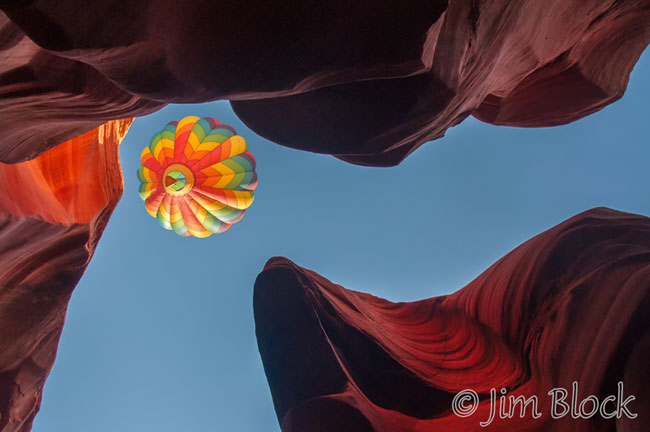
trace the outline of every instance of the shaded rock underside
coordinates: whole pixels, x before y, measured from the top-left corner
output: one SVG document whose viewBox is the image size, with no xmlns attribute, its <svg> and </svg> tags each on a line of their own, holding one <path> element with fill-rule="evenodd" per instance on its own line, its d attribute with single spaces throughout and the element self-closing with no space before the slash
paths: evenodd
<svg viewBox="0 0 650 432">
<path fill-rule="evenodd" d="M 121 3 L 81 0 L 4 1 L 0 5 L 0 57 L 0 161 L 15 162 L 30 159 L 53 146 L 110 120 L 145 115 L 171 102 L 200 102 L 228 98 L 238 116 L 254 131 L 279 144 L 309 151 L 332 154 L 351 163 L 380 166 L 395 165 L 425 142 L 442 137 L 446 130 L 471 115 L 492 124 L 531 127 L 565 124 L 597 111 L 623 95 L 632 68 L 650 40 L 650 2 L 642 0 L 526 0 L 516 1 L 442 0 L 419 2 L 380 0 L 281 3 L 258 0 L 231 2 L 200 0 L 180 2 L 170 0 Z"/>
<path fill-rule="evenodd" d="M 647 386 L 650 375 L 646 365 L 650 354 L 650 219 L 601 208 L 580 214 L 531 239 L 504 257 L 465 287 L 453 294 L 407 303 L 394 303 L 366 294 L 346 289 L 283 258 L 272 258 L 255 282 L 254 305 L 257 339 L 279 421 L 284 432 L 365 431 L 389 432 L 468 431 L 485 430 L 478 425 L 489 418 L 491 388 L 507 388 L 509 396 L 538 396 L 540 419 L 532 418 L 532 407 L 524 418 L 496 419 L 488 429 L 504 431 L 641 431 L 650 430 L 650 393 Z M 626 394 L 638 398 L 628 406 L 639 418 L 573 420 L 570 415 L 555 421 L 551 417 L 549 390 L 556 387 L 571 389 L 573 380 L 579 383 L 579 397 L 617 395 L 617 382 L 623 382 Z M 463 419 L 450 412 L 453 396 L 464 389 L 474 389 L 482 400 L 475 414 Z"/>
</svg>

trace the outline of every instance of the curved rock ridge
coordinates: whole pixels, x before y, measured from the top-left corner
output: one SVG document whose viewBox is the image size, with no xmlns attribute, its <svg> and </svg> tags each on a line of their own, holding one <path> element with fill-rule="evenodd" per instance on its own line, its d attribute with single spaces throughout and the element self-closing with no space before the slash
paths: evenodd
<svg viewBox="0 0 650 432">
<path fill-rule="evenodd" d="M 68 0 L 64 8 L 57 0 L 44 0 L 21 2 L 2 0 L 0 6 L 14 23 L 36 43 L 50 52 L 91 66 L 127 92 L 151 99 L 172 102 L 202 102 L 207 100 L 255 98 L 297 93 L 352 80 L 406 76 L 424 71 L 431 66 L 431 60 L 421 47 L 436 35 L 428 35 L 447 7 L 447 0 L 418 1 L 380 0 L 364 0 L 352 2 L 346 0 L 286 2 L 259 0 L 228 1 L 194 0 L 179 2 L 172 0 L 145 0 L 123 3 L 117 9 L 114 3 L 98 1 Z"/>
<path fill-rule="evenodd" d="M 453 294 L 407 303 L 395 303 L 364 293 L 348 290 L 279 256 L 270 260 L 255 282 L 254 309 L 258 344 L 277 413 L 283 432 L 358 431 L 405 432 L 502 430 L 507 431 L 641 431 L 650 430 L 650 392 L 646 386 L 650 376 L 646 363 L 650 355 L 650 219 L 599 207 L 576 216 L 527 241 L 493 265 L 471 283 Z M 561 387 L 571 391 L 574 380 L 578 383 L 579 402 L 589 394 L 603 399 L 617 393 L 618 381 L 624 384 L 624 393 L 637 398 L 626 406 L 639 418 L 574 420 L 569 416 L 552 420 L 550 389 Z M 537 396 L 540 418 L 533 418 L 531 406 L 525 415 L 504 419 L 496 418 L 486 429 L 478 425 L 489 418 L 491 405 L 489 398 L 491 389 L 506 389 L 509 396 Z M 450 411 L 455 394 L 465 389 L 475 390 L 482 400 L 473 416 L 461 419 Z"/>
<path fill-rule="evenodd" d="M 70 295 L 86 268 L 109 218 L 123 191 L 122 175 L 118 157 L 118 145 L 126 133 L 132 120 L 120 120 L 107 123 L 77 138 L 65 142 L 30 161 L 12 165 L 0 164 L 0 274 L 0 403 L 0 432 L 25 432 L 30 430 L 33 419 L 39 409 L 44 383 L 54 361 Z"/>
<path fill-rule="evenodd" d="M 471 115 L 494 124 L 532 127 L 565 124 L 597 111 L 623 96 L 631 70 L 650 40 L 650 4 L 643 0 L 534 0 L 481 2 L 474 0 L 397 1 L 393 0 L 273 2 L 258 0 L 231 2 L 206 0 L 126 2 L 118 8 L 110 1 L 68 0 L 63 8 L 57 0 L 0 1 L 0 48 L 0 126 L 5 133 L 0 138 L 0 160 L 11 163 L 28 159 L 51 147 L 111 119 L 145 115 L 171 102 L 199 102 L 229 98 L 235 111 L 252 130 L 279 144 L 308 151 L 332 154 L 351 163 L 379 166 L 396 165 L 424 142 L 442 137 L 446 130 Z"/>
<path fill-rule="evenodd" d="M 153 112 L 163 107 L 164 103 L 147 100 L 122 90 L 93 68 L 81 62 L 56 55 L 41 48 L 33 42 L 0 11 L 0 131 L 0 162 L 15 163 L 35 158 L 48 149 L 91 130 L 110 120 L 140 116 Z"/>
<path fill-rule="evenodd" d="M 622 97 L 634 65 L 650 41 L 650 2 L 637 0 L 579 1 L 552 0 L 541 3 L 535 0 L 481 2 L 470 0 L 451 0 L 436 28 L 436 39 L 424 47 L 432 61 L 431 69 L 423 73 L 405 78 L 352 82 L 287 97 L 231 102 L 235 112 L 249 128 L 270 140 L 293 148 L 331 154 L 351 163 L 375 166 L 394 166 L 424 143 L 442 137 L 448 129 L 471 115 L 490 124 L 535 127 L 560 125 L 574 121 L 599 110 Z"/>
</svg>

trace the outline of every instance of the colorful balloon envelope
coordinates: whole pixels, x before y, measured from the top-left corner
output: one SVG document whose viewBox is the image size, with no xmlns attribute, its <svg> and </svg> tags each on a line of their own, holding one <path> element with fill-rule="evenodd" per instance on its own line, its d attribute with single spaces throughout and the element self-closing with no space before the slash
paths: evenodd
<svg viewBox="0 0 650 432">
<path fill-rule="evenodd" d="M 248 144 L 230 125 L 222 124 L 212 118 L 202 118 L 191 116 L 178 121 L 173 121 L 152 138 L 150 145 L 143 150 L 138 175 L 141 182 L 140 195 L 149 214 L 158 220 L 163 227 L 182 236 L 204 237 L 223 232 L 242 219 L 247 208 L 252 204 L 257 181 L 255 157 L 248 151 Z"/>
</svg>

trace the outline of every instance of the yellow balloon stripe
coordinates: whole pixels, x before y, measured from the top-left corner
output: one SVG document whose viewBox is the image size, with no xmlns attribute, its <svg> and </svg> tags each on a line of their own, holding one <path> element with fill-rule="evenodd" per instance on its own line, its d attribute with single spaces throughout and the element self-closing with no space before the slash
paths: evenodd
<svg viewBox="0 0 650 432">
<path fill-rule="evenodd" d="M 201 207 L 205 209 L 209 212 L 221 210 L 229 206 L 218 201 L 197 193 L 192 192 L 191 195 L 195 202 L 197 202 Z"/>
<path fill-rule="evenodd" d="M 188 205 L 188 200 L 192 200 L 187 195 L 183 197 L 183 204 L 186 208 L 184 212 L 184 219 L 185 225 L 190 233 L 191 234 L 196 237 L 202 238 L 213 234 L 205 228 L 192 209 L 191 205 Z"/>
<path fill-rule="evenodd" d="M 160 222 L 164 227 L 168 229 L 172 229 L 170 220 L 169 209 L 171 198 L 171 196 L 165 194 L 161 204 L 158 208 L 157 216 Z"/>
<path fill-rule="evenodd" d="M 160 162 L 161 162 L 162 158 L 161 153 L 163 150 L 163 145 L 161 142 L 161 140 L 158 140 L 155 145 L 153 155 L 156 160 Z"/>
<path fill-rule="evenodd" d="M 196 147 L 196 151 L 204 151 L 209 152 L 213 150 L 218 147 L 221 143 L 214 141 L 207 141 L 209 142 L 204 142 L 200 144 L 200 145 Z"/>
<path fill-rule="evenodd" d="M 197 219 L 202 225 L 206 219 L 208 213 L 206 209 L 205 208 L 200 206 L 195 200 L 190 197 L 191 203 L 190 207 Z"/>
<path fill-rule="evenodd" d="M 145 207 L 148 213 L 153 217 L 157 217 L 158 210 L 165 195 L 164 190 L 160 189 L 148 197 L 145 202 Z"/>
<path fill-rule="evenodd" d="M 245 152 L 248 150 L 248 146 L 244 138 L 238 135 L 236 135 L 228 139 L 231 145 L 231 149 L 230 153 L 228 157 L 231 157 Z"/>
<path fill-rule="evenodd" d="M 176 127 L 176 138 L 177 138 L 184 133 L 188 131 L 191 131 L 194 125 L 200 118 L 195 116 L 188 116 L 179 121 L 178 125 Z"/>
<path fill-rule="evenodd" d="M 201 186 L 197 186 L 194 190 L 198 193 L 203 195 L 209 199 L 213 199 L 236 209 L 246 209 L 252 204 L 254 192 L 250 191 L 243 191 L 219 189 Z"/>
<path fill-rule="evenodd" d="M 188 142 L 194 151 L 195 151 L 199 148 L 201 144 L 198 137 L 197 136 L 194 132 L 191 132 L 188 138 Z"/>
<path fill-rule="evenodd" d="M 147 182 L 150 183 L 155 182 L 157 179 L 155 173 L 148 168 L 143 166 L 141 171 L 143 179 Z"/>
<path fill-rule="evenodd" d="M 218 164 L 211 167 L 214 171 L 214 175 L 207 178 L 203 185 L 212 187 L 217 188 L 225 188 L 230 182 L 236 173 L 230 168 L 224 165 Z"/>
<path fill-rule="evenodd" d="M 236 208 L 241 209 L 245 209 L 251 206 L 253 202 L 254 198 L 254 193 L 251 191 L 234 191 L 238 202 Z"/>
</svg>

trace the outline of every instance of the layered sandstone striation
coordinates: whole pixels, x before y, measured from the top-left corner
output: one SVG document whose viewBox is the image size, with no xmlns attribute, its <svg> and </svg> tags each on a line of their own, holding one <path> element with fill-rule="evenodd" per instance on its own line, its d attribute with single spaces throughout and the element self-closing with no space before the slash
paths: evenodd
<svg viewBox="0 0 650 432">
<path fill-rule="evenodd" d="M 78 0 L 34 0 L 28 1 L 0 0 L 0 56 L 0 100 L 8 102 L 0 104 L 0 160 L 7 162 L 25 160 L 62 141 L 112 119 L 143 115 L 171 102 L 198 102 L 229 98 L 237 115 L 253 130 L 276 143 L 304 150 L 337 155 L 348 162 L 379 166 L 395 165 L 425 142 L 442 137 L 446 130 L 471 115 L 493 124 L 533 127 L 568 123 L 598 110 L 623 96 L 631 70 L 650 40 L 650 4 L 644 0 L 548 0 L 496 1 L 460 0 L 411 1 L 381 0 L 279 3 L 260 0 L 231 2 L 204 0 L 178 2 L 173 0 L 126 2 L 117 8 L 113 2 Z"/>
<path fill-rule="evenodd" d="M 299 149 L 332 154 L 352 163 L 375 166 L 396 165 L 425 142 L 441 138 L 449 128 L 461 122 L 470 115 L 492 124 L 530 127 L 553 126 L 568 123 L 600 110 L 623 95 L 633 66 L 650 41 L 650 2 L 637 0 L 579 1 L 553 0 L 542 2 L 531 0 L 516 1 L 504 0 L 485 2 L 470 0 L 450 0 L 444 12 L 432 27 L 421 56 L 431 63 L 426 72 L 393 79 L 357 80 L 287 97 L 231 102 L 235 112 L 253 130 L 272 141 Z"/>
<path fill-rule="evenodd" d="M 365 431 L 386 432 L 471 431 L 486 430 L 478 425 L 490 417 L 489 390 L 505 388 L 512 396 L 538 397 L 540 418 L 532 418 L 532 407 L 524 418 L 495 419 L 487 430 L 512 431 L 591 431 L 606 430 L 639 431 L 650 430 L 650 394 L 646 388 L 650 374 L 645 366 L 650 355 L 650 218 L 599 208 L 582 213 L 527 241 L 489 268 L 474 281 L 453 294 L 407 303 L 396 303 L 342 287 L 283 258 L 272 258 L 255 282 L 254 307 L 258 343 L 279 420 L 285 432 Z M 638 397 L 628 406 L 639 418 L 573 420 L 570 415 L 558 420 L 551 419 L 549 390 L 556 387 L 571 389 L 573 380 L 579 382 L 579 400 L 591 394 L 603 398 L 617 394 L 617 382 L 623 382 L 626 394 Z M 482 399 L 475 415 L 463 419 L 450 412 L 454 395 L 464 389 L 474 389 Z"/>
<path fill-rule="evenodd" d="M 12 165 L 0 164 L 0 289 L 0 430 L 4 432 L 25 432 L 30 430 L 33 419 L 39 408 L 44 383 L 54 361 L 70 295 L 88 264 L 107 222 L 123 191 L 122 175 L 118 157 L 118 145 L 128 130 L 131 120 L 120 120 L 107 123 L 81 136 L 63 143 L 30 161 Z"/>
<path fill-rule="evenodd" d="M 110 120 L 126 118 L 148 114 L 164 107 L 164 103 L 148 100 L 123 91 L 91 66 L 47 51 L 37 45 L 30 39 L 0 11 L 0 132 L 0 162 L 14 163 L 32 159 L 50 148 L 89 131 Z"/>
</svg>

